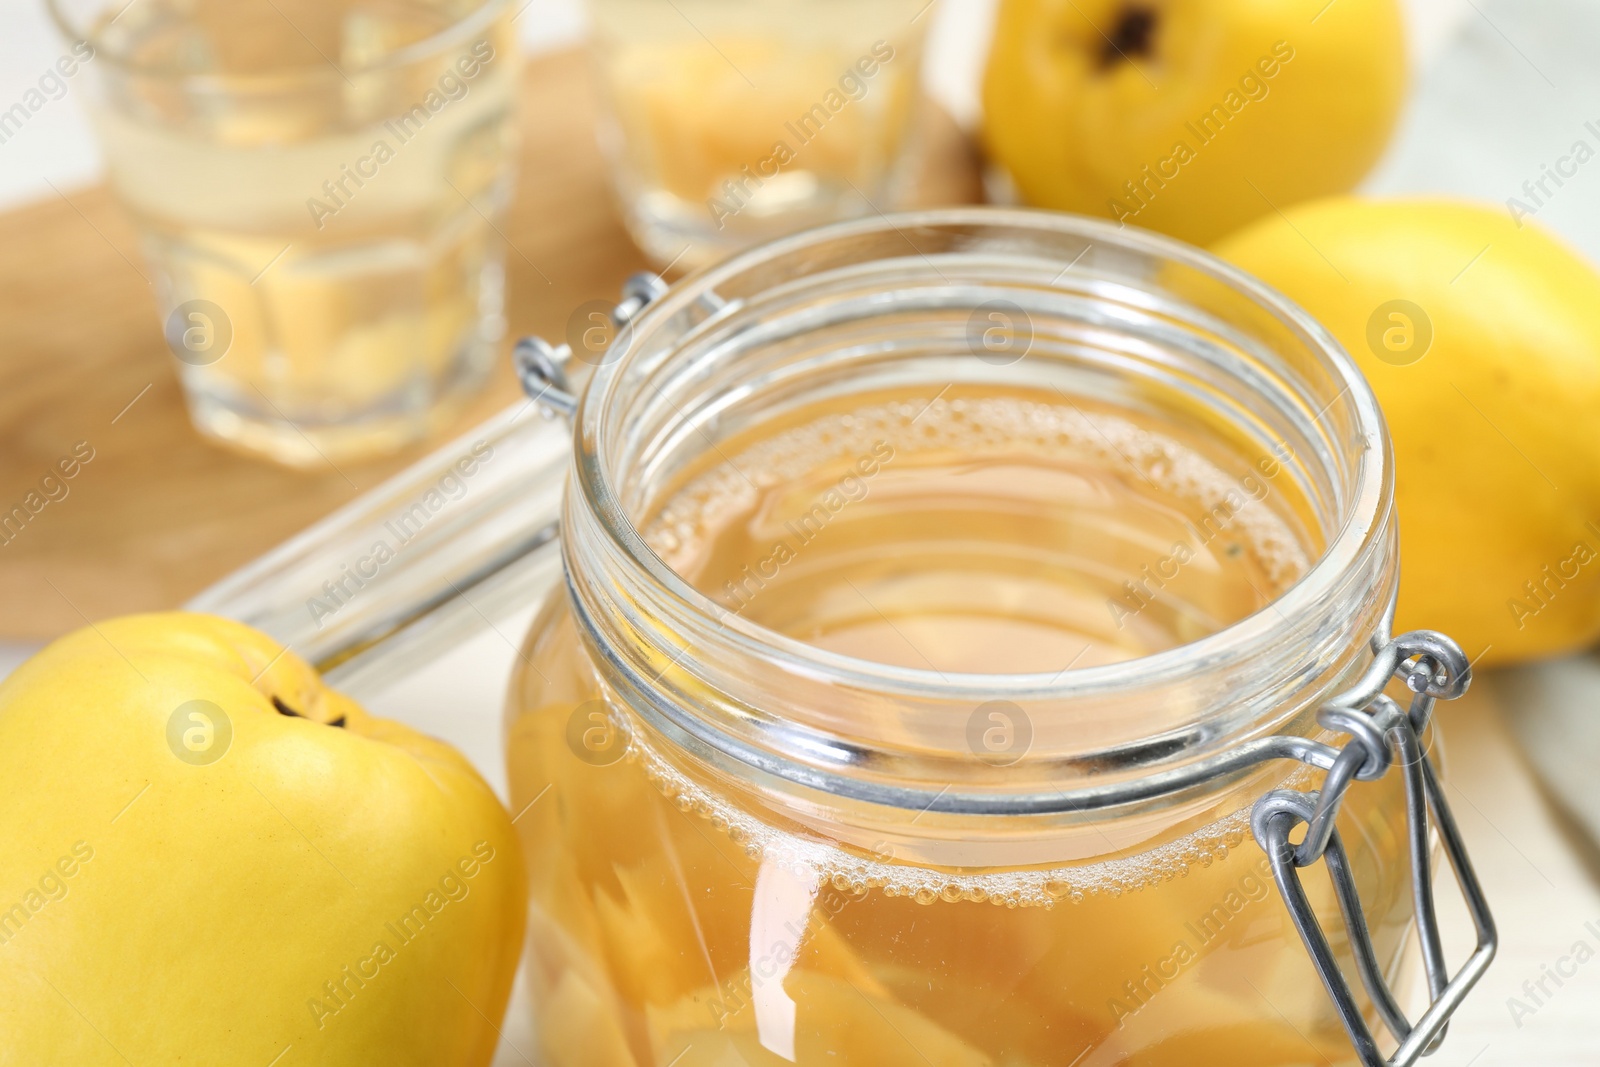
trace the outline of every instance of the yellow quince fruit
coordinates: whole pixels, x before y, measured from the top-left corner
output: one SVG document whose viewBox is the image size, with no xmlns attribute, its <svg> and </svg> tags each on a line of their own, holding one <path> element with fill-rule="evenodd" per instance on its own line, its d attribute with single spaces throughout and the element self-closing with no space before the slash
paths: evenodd
<svg viewBox="0 0 1600 1067">
<path fill-rule="evenodd" d="M 1442 629 L 1485 664 L 1510 663 L 1584 647 L 1600 635 L 1600 282 L 1594 266 L 1540 228 L 1492 207 L 1449 201 L 1330 198 L 1261 221 L 1218 244 L 1215 252 L 1282 291 L 1330 329 L 1360 366 L 1378 397 L 1393 439 L 1402 567 L 1397 627 Z"/>
<path fill-rule="evenodd" d="M 157 1064 L 478 1067 L 490 1062 L 519 954 L 524 918 L 524 875 L 509 818 L 486 784 L 450 746 L 364 712 L 292 653 L 245 625 L 209 616 L 173 613 L 125 617 L 79 630 L 43 649 L 0 686 L 0 827 L 0 1066 Z"/>
<path fill-rule="evenodd" d="M 1204 244 L 1294 202 L 1349 190 L 1369 171 L 1389 140 L 1404 96 L 1408 67 L 1397 0 L 1003 0 L 982 88 L 982 139 L 988 153 L 1031 205 L 1107 217 Z"/>
</svg>

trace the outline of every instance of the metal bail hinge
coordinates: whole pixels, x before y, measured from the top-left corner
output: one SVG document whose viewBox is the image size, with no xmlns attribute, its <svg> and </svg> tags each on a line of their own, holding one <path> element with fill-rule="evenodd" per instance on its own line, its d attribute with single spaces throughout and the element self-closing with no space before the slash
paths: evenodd
<svg viewBox="0 0 1600 1067">
<path fill-rule="evenodd" d="M 559 416 L 570 419 L 576 411 L 578 398 L 566 370 L 573 354 L 570 345 L 553 346 L 538 336 L 528 336 L 517 341 L 512 354 L 514 369 L 527 395 L 539 404 L 547 417 Z M 606 360 L 620 353 L 627 344 L 627 329 L 642 310 L 667 290 L 667 285 L 659 276 L 648 272 L 639 272 L 629 277 L 622 287 L 622 299 L 608 314 L 617 332 L 605 349 Z"/>
<path fill-rule="evenodd" d="M 1409 1067 L 1439 1045 L 1450 1017 L 1495 955 L 1497 937 L 1493 920 L 1444 795 L 1421 740 L 1435 701 L 1460 696 L 1470 683 L 1470 665 L 1456 643 L 1433 631 L 1416 631 L 1380 647 L 1374 669 L 1353 692 L 1332 701 L 1318 717 L 1324 726 L 1350 735 L 1317 791 L 1278 790 L 1259 799 L 1252 810 L 1253 834 L 1270 859 L 1279 891 L 1364 1067 Z M 1351 782 L 1376 780 L 1398 763 L 1404 775 L 1413 902 L 1431 1004 L 1414 1025 L 1408 1020 L 1387 984 L 1370 935 L 1348 859 L 1334 821 Z M 1298 869 L 1326 860 L 1360 979 L 1385 1026 L 1399 1044 L 1392 1058 L 1383 1057 L 1303 888 Z M 1477 947 L 1459 971 L 1451 977 L 1444 958 L 1431 881 L 1431 834 L 1437 832 L 1476 929 Z M 1400 677 L 1414 694 L 1406 711 L 1380 691 L 1390 677 Z M 1290 834 L 1302 823 L 1308 828 L 1300 845 L 1290 843 Z"/>
</svg>

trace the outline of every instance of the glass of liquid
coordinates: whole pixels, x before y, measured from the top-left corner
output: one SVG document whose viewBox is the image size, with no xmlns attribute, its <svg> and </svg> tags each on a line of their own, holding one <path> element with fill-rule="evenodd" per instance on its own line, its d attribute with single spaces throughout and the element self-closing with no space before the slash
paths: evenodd
<svg viewBox="0 0 1600 1067">
<path fill-rule="evenodd" d="M 499 224 L 511 192 L 517 57 L 510 23 L 515 8 L 498 0 L 50 0 L 61 30 L 92 52 L 90 109 L 105 156 L 109 183 L 138 226 L 168 345 L 176 356 L 193 422 L 208 437 L 294 466 L 380 455 L 426 434 L 483 380 L 503 327 L 503 244 Z"/>
<path fill-rule="evenodd" d="M 638 245 L 660 265 L 700 266 L 753 244 L 821 223 L 889 210 L 912 159 L 912 121 L 929 0 L 760 0 L 590 0 L 593 55 L 605 105 L 599 133 L 626 224 Z"/>
</svg>

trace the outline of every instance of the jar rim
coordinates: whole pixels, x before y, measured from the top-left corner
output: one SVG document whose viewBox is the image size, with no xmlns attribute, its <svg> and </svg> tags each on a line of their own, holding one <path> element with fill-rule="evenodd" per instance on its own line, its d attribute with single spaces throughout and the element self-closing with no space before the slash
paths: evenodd
<svg viewBox="0 0 1600 1067">
<path fill-rule="evenodd" d="M 651 596 L 662 596 L 692 614 L 718 621 L 742 652 L 779 659 L 797 670 L 872 689 L 947 696 L 966 693 L 986 699 L 1064 699 L 1180 677 L 1198 664 L 1240 660 L 1266 653 L 1282 640 L 1282 617 L 1308 611 L 1336 594 L 1385 535 L 1393 493 L 1387 432 L 1375 395 L 1352 359 L 1330 332 L 1281 293 L 1203 250 L 1150 231 L 1062 213 L 1013 208 L 965 207 L 892 214 L 816 227 L 754 248 L 684 277 L 644 311 L 617 340 L 624 350 L 598 366 L 580 402 L 575 421 L 575 475 L 611 545 L 639 572 Z M 1035 229 L 1142 252 L 1189 267 L 1239 293 L 1295 331 L 1343 388 L 1313 420 L 1321 419 L 1341 397 L 1348 397 L 1356 415 L 1358 455 L 1346 500 L 1321 555 L 1283 591 L 1251 614 L 1192 641 L 1135 658 L 1107 664 L 1031 673 L 962 673 L 885 664 L 823 649 L 731 614 L 676 573 L 651 549 L 614 490 L 614 472 L 601 448 L 626 367 L 650 329 L 713 293 L 718 285 L 771 260 L 842 239 L 928 228 L 973 226 Z"/>
</svg>

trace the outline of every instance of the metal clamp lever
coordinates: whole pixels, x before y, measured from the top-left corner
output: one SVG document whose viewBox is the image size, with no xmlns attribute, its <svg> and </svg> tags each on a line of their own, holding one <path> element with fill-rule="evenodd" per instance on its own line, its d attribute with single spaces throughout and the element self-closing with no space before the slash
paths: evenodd
<svg viewBox="0 0 1600 1067">
<path fill-rule="evenodd" d="M 546 417 L 561 416 L 570 419 L 576 411 L 578 399 L 565 368 L 573 355 L 570 345 L 553 346 L 538 336 L 529 336 L 519 340 L 512 351 L 513 367 L 527 395 L 538 403 Z M 611 342 L 608 351 L 617 349 L 622 333 L 645 308 L 667 290 L 667 285 L 657 274 L 640 272 L 628 277 L 622 288 L 622 300 L 610 311 L 610 319 L 620 333 Z"/>
<path fill-rule="evenodd" d="M 1379 651 L 1378 662 L 1406 682 L 1413 694 L 1408 712 L 1382 693 L 1361 685 L 1348 703 L 1336 699 L 1318 716 L 1322 725 L 1351 735 L 1317 791 L 1277 790 L 1257 800 L 1250 817 L 1254 836 L 1270 859 L 1279 891 L 1364 1067 L 1409 1067 L 1438 1046 L 1451 1016 L 1492 960 L 1498 943 L 1494 922 L 1432 765 L 1420 741 L 1436 700 L 1459 697 L 1470 684 L 1470 665 L 1455 642 L 1431 630 L 1402 635 Z M 1368 929 L 1346 851 L 1335 826 L 1336 815 L 1352 782 L 1380 779 L 1397 760 L 1404 774 L 1413 901 L 1431 1002 L 1415 1026 L 1408 1020 L 1387 984 Z M 1392 1058 L 1383 1058 L 1309 901 L 1297 870 L 1326 859 L 1360 978 L 1384 1024 L 1399 1044 Z M 1430 858 L 1432 832 L 1438 834 L 1475 926 L 1477 947 L 1461 969 L 1451 977 L 1444 958 L 1433 893 Z M 1303 822 L 1308 828 L 1300 845 L 1290 843 L 1290 834 Z"/>
</svg>

